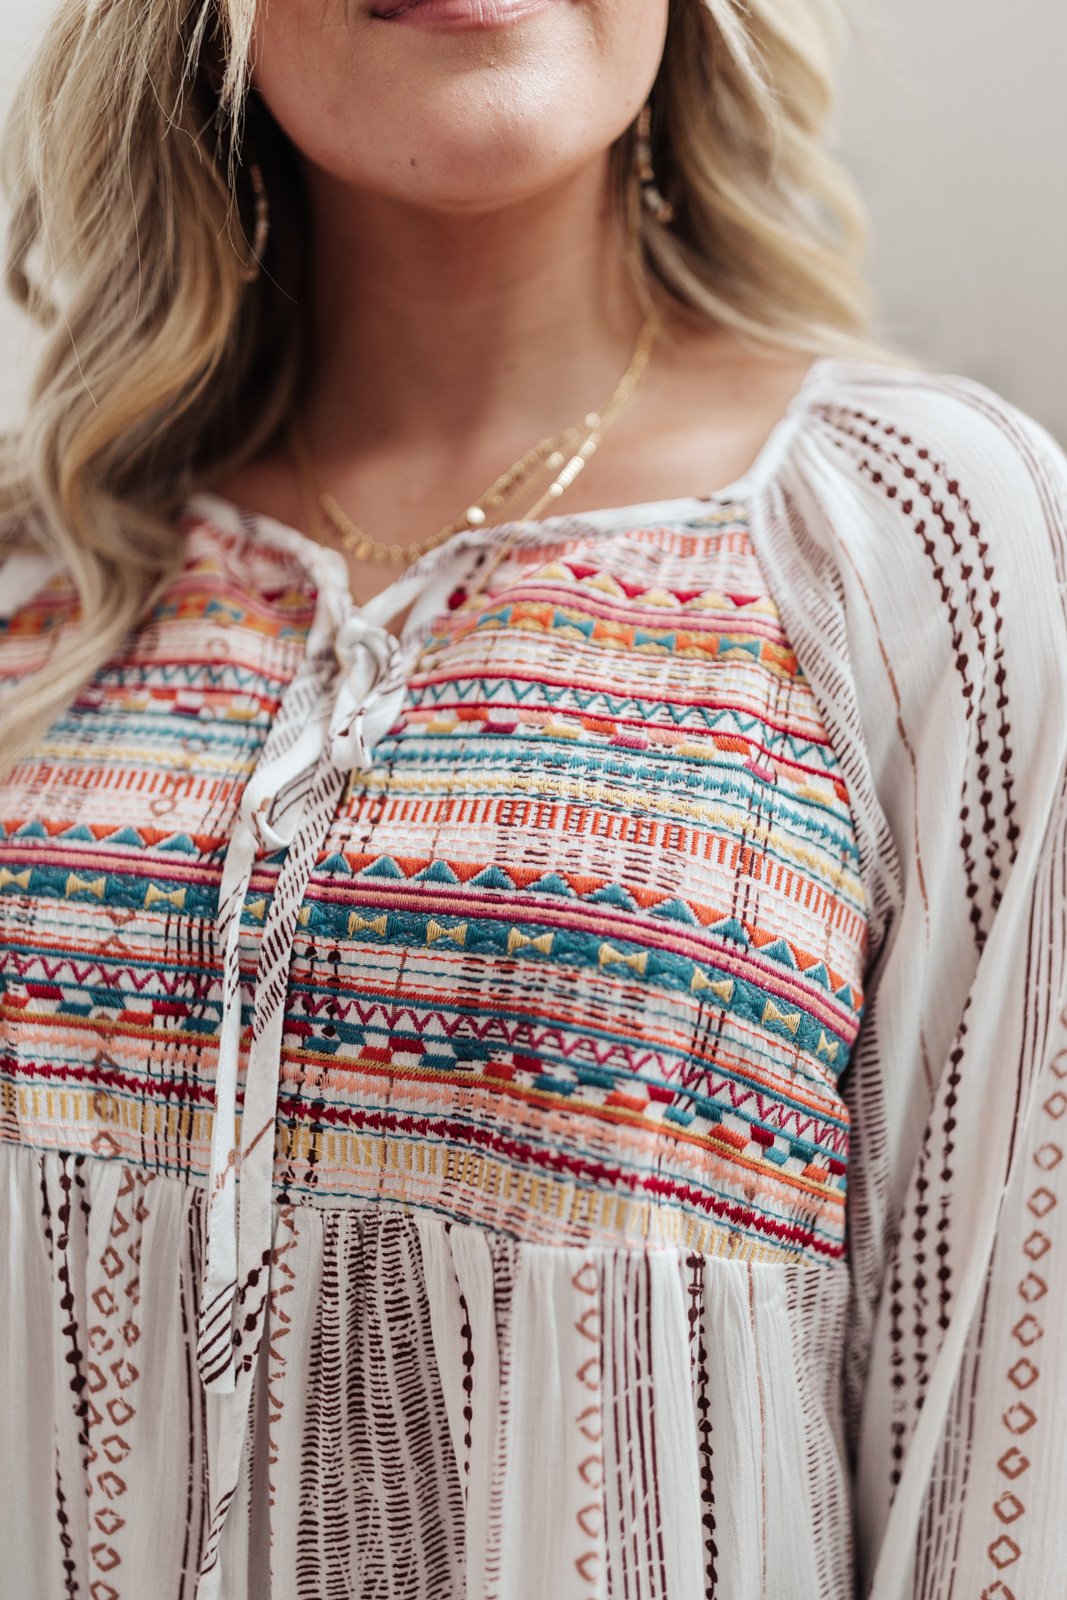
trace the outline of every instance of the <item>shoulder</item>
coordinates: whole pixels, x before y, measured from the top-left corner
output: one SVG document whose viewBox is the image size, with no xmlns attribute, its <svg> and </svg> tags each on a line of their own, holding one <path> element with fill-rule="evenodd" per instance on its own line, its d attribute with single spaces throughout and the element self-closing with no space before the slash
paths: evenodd
<svg viewBox="0 0 1067 1600">
<path fill-rule="evenodd" d="M 954 374 L 864 362 L 822 361 L 799 406 L 800 418 L 756 534 L 778 585 L 774 592 L 806 675 L 828 709 L 828 725 L 850 769 L 852 798 L 869 840 L 868 862 L 888 862 L 881 884 L 894 878 L 893 850 L 906 873 L 921 874 L 917 905 L 936 904 L 932 879 L 941 870 L 944 890 L 968 880 L 966 914 L 982 932 L 1024 835 L 1036 840 L 1062 790 L 1067 758 L 1067 456 L 1048 431 L 1022 409 L 980 382 Z"/>
<path fill-rule="evenodd" d="M 991 552 L 1032 562 L 1062 580 L 1067 569 L 1067 454 L 1048 430 L 1026 411 L 980 381 L 958 374 L 863 361 L 820 362 L 809 396 L 813 417 L 812 446 L 823 452 L 830 477 L 851 485 L 891 523 L 963 517 L 971 534 L 977 528 L 988 538 Z"/>
<path fill-rule="evenodd" d="M 981 382 L 955 374 L 833 358 L 814 369 L 768 512 L 762 541 L 798 639 L 820 618 L 810 642 L 810 676 L 821 670 L 828 686 L 845 677 L 853 685 L 862 723 L 889 792 L 918 763 L 918 779 L 945 793 L 948 763 L 969 761 L 988 777 L 999 759 L 1006 784 L 1022 788 L 1041 764 L 1061 761 L 1067 730 L 1067 457 L 1050 433 L 1025 411 Z"/>
</svg>

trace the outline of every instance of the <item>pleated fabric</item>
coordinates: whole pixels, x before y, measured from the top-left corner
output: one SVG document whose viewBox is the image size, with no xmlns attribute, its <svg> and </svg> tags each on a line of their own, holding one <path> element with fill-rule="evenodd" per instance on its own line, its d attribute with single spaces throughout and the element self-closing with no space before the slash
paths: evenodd
<svg viewBox="0 0 1067 1600">
<path fill-rule="evenodd" d="M 826 1379 L 841 1367 L 848 1271 L 803 1263 L 738 1263 L 679 1250 L 531 1245 L 470 1225 L 384 1207 L 335 1208 L 275 1206 L 276 1289 L 253 1383 L 238 1485 L 221 1543 L 226 1595 L 245 1600 L 398 1600 L 495 1595 L 534 1600 L 554 1593 L 659 1600 L 714 1591 L 747 1600 L 851 1594 L 840 1385 Z M 42 1504 L 65 1508 L 58 1538 L 16 1538 L 4 1558 L 3 1593 L 31 1596 L 84 1592 L 86 1573 L 107 1594 L 107 1557 L 127 1594 L 196 1595 L 198 1555 L 212 1501 L 219 1400 L 197 1383 L 193 1330 L 205 1234 L 204 1191 L 171 1178 L 81 1156 L 6 1146 L 0 1155 L 11 1250 L 0 1316 L 4 1437 L 48 1439 L 49 1449 L 2 1456 L 0 1487 L 8 1527 L 40 1526 Z M 35 1372 L 55 1375 L 46 1393 L 27 1380 L 27 1349 Z M 69 1400 L 74 1377 L 86 1403 L 81 1418 Z"/>
</svg>

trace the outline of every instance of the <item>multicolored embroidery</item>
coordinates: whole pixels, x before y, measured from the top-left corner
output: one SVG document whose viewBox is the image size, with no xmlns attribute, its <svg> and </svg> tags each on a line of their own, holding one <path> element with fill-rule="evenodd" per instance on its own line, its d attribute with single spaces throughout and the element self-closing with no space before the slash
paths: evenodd
<svg viewBox="0 0 1067 1600">
<path fill-rule="evenodd" d="M 529 1239 L 668 1242 L 752 1260 L 843 1258 L 848 1122 L 838 1089 L 862 1017 L 867 918 L 848 794 L 815 702 L 763 583 L 739 505 L 712 504 L 695 520 L 629 529 L 575 524 L 520 544 L 483 591 L 443 612 L 417 663 L 401 718 L 377 748 L 372 771 L 352 775 L 301 908 L 287 999 L 274 1178 L 281 1199 L 329 1206 L 368 1201 L 425 1209 Z M 296 555 L 249 528 L 242 537 L 189 515 L 187 566 L 129 650 L 100 674 L 0 792 L 0 893 L 4 1138 L 111 1158 L 201 1181 L 208 1168 L 221 992 L 214 928 L 220 868 L 237 802 L 304 645 L 315 593 Z M 53 587 L 0 634 L 4 674 L 27 671 L 70 597 Z M 279 859 L 259 862 L 242 912 L 243 956 L 250 978 Z"/>
</svg>

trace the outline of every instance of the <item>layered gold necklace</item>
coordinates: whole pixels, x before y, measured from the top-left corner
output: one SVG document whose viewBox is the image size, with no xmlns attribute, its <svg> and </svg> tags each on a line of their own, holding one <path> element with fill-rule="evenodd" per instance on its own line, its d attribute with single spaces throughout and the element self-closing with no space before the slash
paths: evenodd
<svg viewBox="0 0 1067 1600">
<path fill-rule="evenodd" d="M 535 480 L 551 474 L 551 482 L 537 494 L 518 521 L 534 520 L 565 493 L 595 454 L 608 428 L 632 397 L 646 371 L 662 320 L 654 314 L 645 321 L 626 370 L 602 406 L 586 414 L 581 423 L 540 440 L 492 483 L 486 492 L 430 538 L 404 545 L 379 542 L 352 521 L 318 477 L 296 416 L 289 422 L 288 443 L 305 498 L 312 534 L 322 542 L 323 521 L 358 560 L 372 560 L 400 567 L 412 562 L 457 534 L 499 520 L 501 511 Z"/>
</svg>

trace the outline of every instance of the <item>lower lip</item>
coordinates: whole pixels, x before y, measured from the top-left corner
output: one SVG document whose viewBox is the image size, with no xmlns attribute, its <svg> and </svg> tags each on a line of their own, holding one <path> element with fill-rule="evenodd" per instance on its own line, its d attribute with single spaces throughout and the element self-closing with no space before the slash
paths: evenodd
<svg viewBox="0 0 1067 1600">
<path fill-rule="evenodd" d="M 441 29 L 489 30 L 524 20 L 548 8 L 556 0 L 419 0 L 414 4 L 404 5 L 403 0 L 377 0 L 373 14 L 377 20 Z"/>
</svg>

